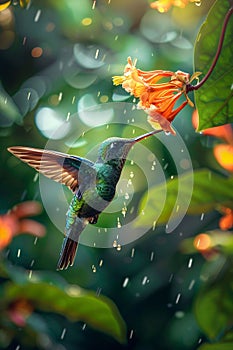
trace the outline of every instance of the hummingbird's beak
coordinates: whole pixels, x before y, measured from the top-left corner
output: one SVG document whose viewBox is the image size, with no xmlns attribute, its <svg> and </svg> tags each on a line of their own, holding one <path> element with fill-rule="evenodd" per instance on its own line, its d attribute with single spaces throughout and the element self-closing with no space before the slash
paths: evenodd
<svg viewBox="0 0 233 350">
<path fill-rule="evenodd" d="M 141 135 L 137 137 L 133 138 L 133 142 L 138 142 L 142 140 L 143 140 L 148 137 L 156 134 L 164 130 L 162 129 L 158 129 L 160 130 L 155 130 L 151 132 Z"/>
</svg>

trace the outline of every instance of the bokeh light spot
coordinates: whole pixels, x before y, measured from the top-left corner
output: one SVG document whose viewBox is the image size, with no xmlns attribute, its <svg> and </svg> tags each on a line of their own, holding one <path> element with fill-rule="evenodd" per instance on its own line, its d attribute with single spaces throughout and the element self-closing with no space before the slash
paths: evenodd
<svg viewBox="0 0 233 350">
<path fill-rule="evenodd" d="M 107 95 L 102 95 L 100 98 L 100 102 L 103 103 L 109 102 L 108 101 L 109 99 Z"/>
<path fill-rule="evenodd" d="M 196 236 L 193 243 L 195 248 L 200 251 L 205 251 L 211 248 L 211 239 L 209 235 L 205 234 L 200 234 Z"/>
<path fill-rule="evenodd" d="M 92 19 L 88 17 L 84 18 L 83 18 L 81 22 L 83 24 L 81 25 L 88 26 L 92 24 Z"/>
<path fill-rule="evenodd" d="M 43 52 L 42 48 L 40 47 L 34 47 L 31 51 L 31 56 L 35 58 L 38 58 L 42 56 Z"/>
<path fill-rule="evenodd" d="M 52 32 L 55 28 L 55 24 L 53 22 L 49 22 L 46 27 L 46 31 L 48 32 Z"/>
<path fill-rule="evenodd" d="M 37 126 L 40 131 L 45 137 L 56 140 L 62 138 L 66 136 L 70 130 L 70 124 L 64 121 L 60 115 L 55 111 L 53 109 L 46 107 L 42 107 L 44 108 L 39 109 L 37 113 L 36 112 L 35 121 Z"/>
</svg>

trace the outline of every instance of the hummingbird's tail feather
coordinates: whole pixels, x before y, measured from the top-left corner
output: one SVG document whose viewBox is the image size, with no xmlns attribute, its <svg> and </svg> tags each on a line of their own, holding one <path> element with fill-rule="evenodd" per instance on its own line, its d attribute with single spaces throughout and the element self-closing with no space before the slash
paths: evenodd
<svg viewBox="0 0 233 350">
<path fill-rule="evenodd" d="M 77 250 L 78 244 L 78 242 L 73 240 L 68 237 L 65 237 L 63 243 L 61 250 L 60 257 L 57 265 L 57 269 L 60 270 L 67 269 L 68 267 L 73 265 Z"/>
<path fill-rule="evenodd" d="M 72 215 L 71 217 L 69 210 L 67 213 L 66 231 L 66 235 L 63 241 L 62 248 L 61 247 L 60 257 L 58 262 L 57 267 L 58 270 L 67 269 L 68 267 L 73 265 L 76 253 L 78 246 L 79 237 L 84 229 L 88 223 L 87 219 L 85 218 L 81 218 L 77 216 L 74 219 Z"/>
</svg>

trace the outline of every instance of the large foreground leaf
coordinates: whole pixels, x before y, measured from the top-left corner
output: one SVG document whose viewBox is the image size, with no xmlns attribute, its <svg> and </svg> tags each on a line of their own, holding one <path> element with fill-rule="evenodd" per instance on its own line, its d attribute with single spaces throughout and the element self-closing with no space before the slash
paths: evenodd
<svg viewBox="0 0 233 350">
<path fill-rule="evenodd" d="M 62 289 L 57 286 L 42 282 L 30 282 L 19 285 L 9 281 L 5 286 L 4 291 L 4 300 L 2 299 L 6 303 L 10 303 L 15 300 L 20 299 L 25 299 L 32 303 L 33 308 L 44 311 L 58 313 L 68 318 L 73 321 L 82 321 L 96 329 L 110 335 L 120 342 L 125 342 L 126 338 L 126 331 L 125 324 L 120 315 L 118 310 L 113 302 L 107 298 L 102 296 L 97 296 L 91 292 L 87 292 L 75 285 L 69 285 Z"/>
<path fill-rule="evenodd" d="M 232 300 L 233 290 L 232 285 L 229 280 L 228 283 L 221 283 L 210 286 L 207 290 L 200 293 L 196 301 L 195 306 L 195 313 L 197 321 L 200 327 L 211 340 L 215 340 L 219 336 L 225 332 L 231 327 L 233 326 L 233 298 Z"/>
<path fill-rule="evenodd" d="M 199 115 L 199 131 L 208 128 L 233 122 L 233 94 L 232 85 L 233 63 L 233 38 L 232 34 L 233 30 L 233 16 L 231 16 L 227 29 L 223 45 L 222 51 L 214 70 L 209 78 L 203 86 L 199 90 L 195 91 L 195 100 Z M 230 0 L 217 0 L 211 9 L 197 36 L 195 47 L 194 58 L 195 71 L 200 71 L 205 75 L 210 67 L 215 56 L 225 16 L 230 7 Z"/>
<path fill-rule="evenodd" d="M 204 170 L 198 170 L 193 173 L 187 173 L 178 178 L 173 179 L 164 184 L 151 188 L 148 192 L 142 199 L 139 209 L 143 209 L 147 200 L 147 206 L 151 210 L 146 211 L 144 216 L 143 214 L 137 222 L 137 226 L 142 226 L 146 225 L 150 222 L 153 223 L 159 215 L 157 222 L 162 224 L 167 223 L 169 219 L 176 202 L 176 200 L 179 190 L 180 198 L 186 198 L 192 192 L 191 200 L 188 208 L 187 213 L 192 215 L 196 215 L 213 210 L 219 205 L 233 207 L 233 178 L 229 179 L 215 174 L 208 170 L 202 169 Z M 174 218 L 175 220 L 175 216 L 181 216 L 185 214 L 179 206 L 178 210 L 173 211 Z M 166 200 L 161 213 L 161 198 L 164 198 L 164 194 L 167 190 Z M 193 188 L 190 188 L 191 181 L 188 181 L 191 176 L 194 176 Z M 182 182 L 182 186 L 178 187 L 180 181 Z"/>
</svg>

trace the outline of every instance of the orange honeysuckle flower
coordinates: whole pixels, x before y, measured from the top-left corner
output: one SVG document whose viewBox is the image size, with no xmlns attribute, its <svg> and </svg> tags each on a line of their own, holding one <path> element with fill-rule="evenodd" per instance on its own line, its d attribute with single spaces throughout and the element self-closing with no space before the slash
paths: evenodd
<svg viewBox="0 0 233 350">
<path fill-rule="evenodd" d="M 230 172 L 233 172 L 233 145 L 227 144 L 219 144 L 215 146 L 214 147 L 214 151 L 213 149 L 214 155 L 219 164 L 225 169 Z"/>
<path fill-rule="evenodd" d="M 158 10 L 161 13 L 167 12 L 170 8 L 170 7 L 174 6 L 182 8 L 185 8 L 188 3 L 190 2 L 201 3 L 201 0 L 159 0 L 155 1 L 150 4 L 151 8 Z"/>
<path fill-rule="evenodd" d="M 227 208 L 223 207 L 222 206 L 221 211 L 224 215 L 223 216 L 219 221 L 219 227 L 223 230 L 228 230 L 232 228 L 233 226 L 233 210 L 231 208 Z"/>
<path fill-rule="evenodd" d="M 175 133 L 170 124 L 177 114 L 188 104 L 193 107 L 193 104 L 186 94 L 186 87 L 192 80 L 197 78 L 200 73 L 198 72 L 193 74 L 191 78 L 189 74 L 181 71 L 174 72 L 161 70 L 147 71 L 147 72 L 136 68 L 136 61 L 133 62 L 129 56 L 128 58 L 128 62 L 125 67 L 123 76 L 113 76 L 113 85 L 120 85 L 128 92 L 135 97 L 139 99 L 138 107 L 144 110 L 148 115 L 148 120 L 152 126 L 152 127 L 157 128 L 159 127 L 170 132 Z M 186 99 L 179 107 L 174 108 L 177 101 L 183 94 Z M 169 82 L 159 82 L 160 80 L 168 77 Z"/>
<path fill-rule="evenodd" d="M 223 139 L 229 144 L 233 144 L 233 131 L 231 125 L 232 124 L 227 124 L 223 125 L 206 129 L 202 131 L 202 134 L 205 135 L 212 136 Z M 198 111 L 196 110 L 195 109 L 192 115 L 192 123 L 194 128 L 197 129 L 198 127 L 199 120 Z"/>
<path fill-rule="evenodd" d="M 33 220 L 25 219 L 26 217 L 34 215 L 38 215 L 41 211 L 41 207 L 38 202 L 33 201 L 24 202 L 19 204 L 12 209 L 9 213 L 0 216 L 0 250 L 4 249 L 5 247 L 9 245 L 14 236 L 22 233 L 26 233 L 31 234 L 38 237 L 42 237 L 45 233 L 45 229 L 43 225 Z"/>
</svg>

